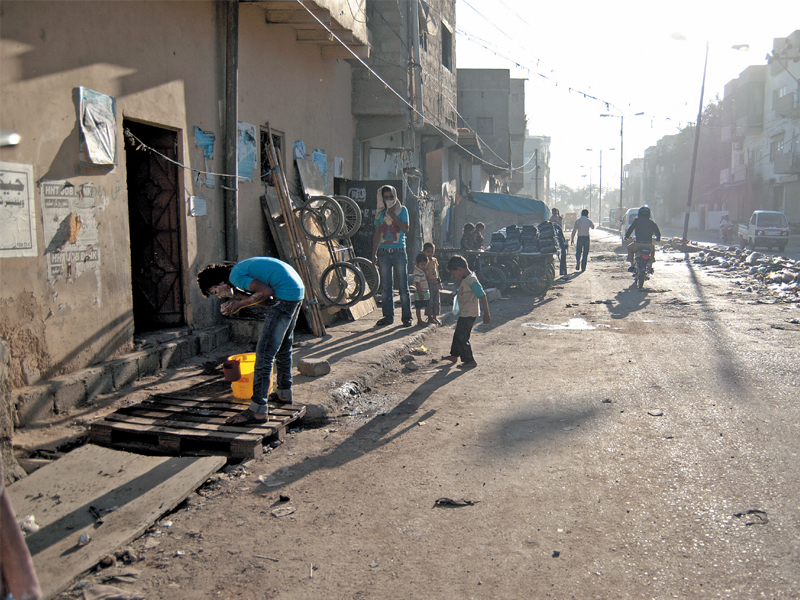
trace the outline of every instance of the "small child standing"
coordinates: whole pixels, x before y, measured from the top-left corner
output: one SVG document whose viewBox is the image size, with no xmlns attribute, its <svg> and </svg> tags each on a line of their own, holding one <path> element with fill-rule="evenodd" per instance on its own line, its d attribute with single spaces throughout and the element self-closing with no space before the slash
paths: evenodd
<svg viewBox="0 0 800 600">
<path fill-rule="evenodd" d="M 477 366 L 470 343 L 470 334 L 476 318 L 483 312 L 483 324 L 491 323 L 488 302 L 484 289 L 473 272 L 469 268 L 465 258 L 458 255 L 453 255 L 448 262 L 447 269 L 460 283 L 458 292 L 459 314 L 449 355 L 441 358 L 455 364 L 460 357 L 464 368 L 472 368 Z"/>
<path fill-rule="evenodd" d="M 433 243 L 428 242 L 423 245 L 423 253 L 427 256 L 428 260 L 427 264 L 424 269 L 430 294 L 430 300 L 429 307 L 426 313 L 428 323 L 435 323 L 441 325 L 441 321 L 438 318 L 441 312 L 440 303 L 440 291 L 442 287 L 440 278 L 438 261 L 435 257 L 435 247 Z"/>
<path fill-rule="evenodd" d="M 425 324 L 422 320 L 422 311 L 424 308 L 427 314 L 430 301 L 430 293 L 426 275 L 425 268 L 428 262 L 428 258 L 424 253 L 420 253 L 416 256 L 415 263 L 415 268 L 413 276 L 414 288 L 414 297 L 417 320 L 417 326 L 423 327 Z"/>
</svg>

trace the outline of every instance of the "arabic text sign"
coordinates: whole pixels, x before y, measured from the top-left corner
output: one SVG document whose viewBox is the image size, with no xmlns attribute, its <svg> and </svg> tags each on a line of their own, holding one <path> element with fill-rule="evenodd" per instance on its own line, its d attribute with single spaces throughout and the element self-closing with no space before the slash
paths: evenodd
<svg viewBox="0 0 800 600">
<path fill-rule="evenodd" d="M 69 282 L 78 277 L 88 270 L 93 270 L 99 280 L 99 267 L 100 259 L 98 233 L 95 211 L 95 201 L 97 197 L 97 188 L 90 184 L 85 184 L 77 187 L 65 180 L 41 182 L 41 188 L 44 235 L 46 244 L 45 255 L 47 260 L 48 276 L 51 283 L 65 276 Z"/>
<path fill-rule="evenodd" d="M 33 205 L 34 196 L 32 192 L 32 165 L 0 162 L 0 258 L 23 257 L 36 257 L 38 253 L 35 222 L 35 209 Z"/>
</svg>

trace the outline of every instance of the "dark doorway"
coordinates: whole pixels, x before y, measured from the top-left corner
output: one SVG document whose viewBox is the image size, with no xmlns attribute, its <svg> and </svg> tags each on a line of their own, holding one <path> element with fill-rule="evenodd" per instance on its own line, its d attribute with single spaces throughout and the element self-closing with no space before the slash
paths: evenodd
<svg viewBox="0 0 800 600">
<path fill-rule="evenodd" d="M 136 333 L 184 325 L 181 255 L 178 168 L 166 158 L 177 160 L 177 134 L 172 131 L 125 120 L 122 125 L 144 144 L 154 150 L 139 149 L 139 144 L 126 137 L 126 156 L 133 299 L 134 328 Z"/>
</svg>

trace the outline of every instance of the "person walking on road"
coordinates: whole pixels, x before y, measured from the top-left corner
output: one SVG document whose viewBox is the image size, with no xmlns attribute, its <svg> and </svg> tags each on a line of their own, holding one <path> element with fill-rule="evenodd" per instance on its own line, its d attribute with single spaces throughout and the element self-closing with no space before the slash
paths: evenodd
<svg viewBox="0 0 800 600">
<path fill-rule="evenodd" d="M 408 278 L 408 264 L 406 252 L 406 235 L 409 230 L 409 212 L 399 201 L 396 190 L 393 186 L 385 185 L 378 190 L 377 199 L 378 213 L 374 222 L 373 251 L 373 262 L 379 269 L 382 284 L 381 307 L 383 316 L 375 325 L 380 327 L 392 324 L 394 320 L 394 311 L 393 290 L 395 273 L 399 281 L 399 291 L 401 303 L 401 317 L 404 328 L 413 325 Z"/>
<path fill-rule="evenodd" d="M 589 230 L 595 228 L 594 224 L 589 218 L 589 210 L 584 208 L 581 212 L 581 217 L 576 220 L 572 230 L 571 239 L 570 244 L 574 243 L 576 234 L 578 239 L 576 247 L 576 270 L 585 271 L 587 264 L 590 245 L 590 239 Z"/>
<path fill-rule="evenodd" d="M 229 299 L 220 306 L 220 312 L 226 316 L 234 314 L 243 308 L 258 304 L 266 306 L 266 314 L 256 351 L 252 398 L 248 408 L 228 419 L 225 423 L 240 425 L 263 423 L 268 419 L 268 401 L 284 404 L 292 404 L 292 353 L 293 335 L 297 318 L 305 293 L 305 287 L 298 273 L 289 265 L 278 259 L 270 257 L 252 257 L 231 265 L 209 265 L 198 274 L 198 284 L 204 297 L 214 296 Z M 276 366 L 276 393 L 269 392 L 273 362 Z"/>
<path fill-rule="evenodd" d="M 470 342 L 471 331 L 477 317 L 483 314 L 483 324 L 491 323 L 488 301 L 484 290 L 476 276 L 470 269 L 465 258 L 459 255 L 454 255 L 448 260 L 447 269 L 460 283 L 457 295 L 459 307 L 459 312 L 449 355 L 441 358 L 454 364 L 460 358 L 462 362 L 461 368 L 473 368 L 478 365 L 474 359 Z"/>
<path fill-rule="evenodd" d="M 561 225 L 559 223 L 553 222 L 553 227 L 556 241 L 557 241 L 559 249 L 559 275 L 563 276 L 567 275 L 567 253 L 568 245 L 565 239 Z"/>
</svg>

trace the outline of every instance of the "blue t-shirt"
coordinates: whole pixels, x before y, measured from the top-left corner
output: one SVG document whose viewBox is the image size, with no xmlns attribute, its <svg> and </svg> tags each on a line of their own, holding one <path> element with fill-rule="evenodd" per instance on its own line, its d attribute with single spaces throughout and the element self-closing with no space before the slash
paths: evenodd
<svg viewBox="0 0 800 600">
<path fill-rule="evenodd" d="M 374 225 L 380 227 L 380 241 L 379 248 L 405 248 L 405 234 L 393 221 L 390 227 L 386 222 L 386 211 L 385 209 L 377 215 Z M 409 215 L 406 207 L 402 205 L 401 211 L 397 218 L 404 223 L 409 223 Z"/>
<path fill-rule="evenodd" d="M 269 257 L 252 257 L 239 262 L 232 268 L 229 279 L 230 283 L 241 290 L 250 291 L 250 281 L 256 280 L 272 288 L 277 299 L 289 301 L 298 301 L 304 298 L 305 287 L 298 273 L 289 265 L 281 260 Z"/>
</svg>

